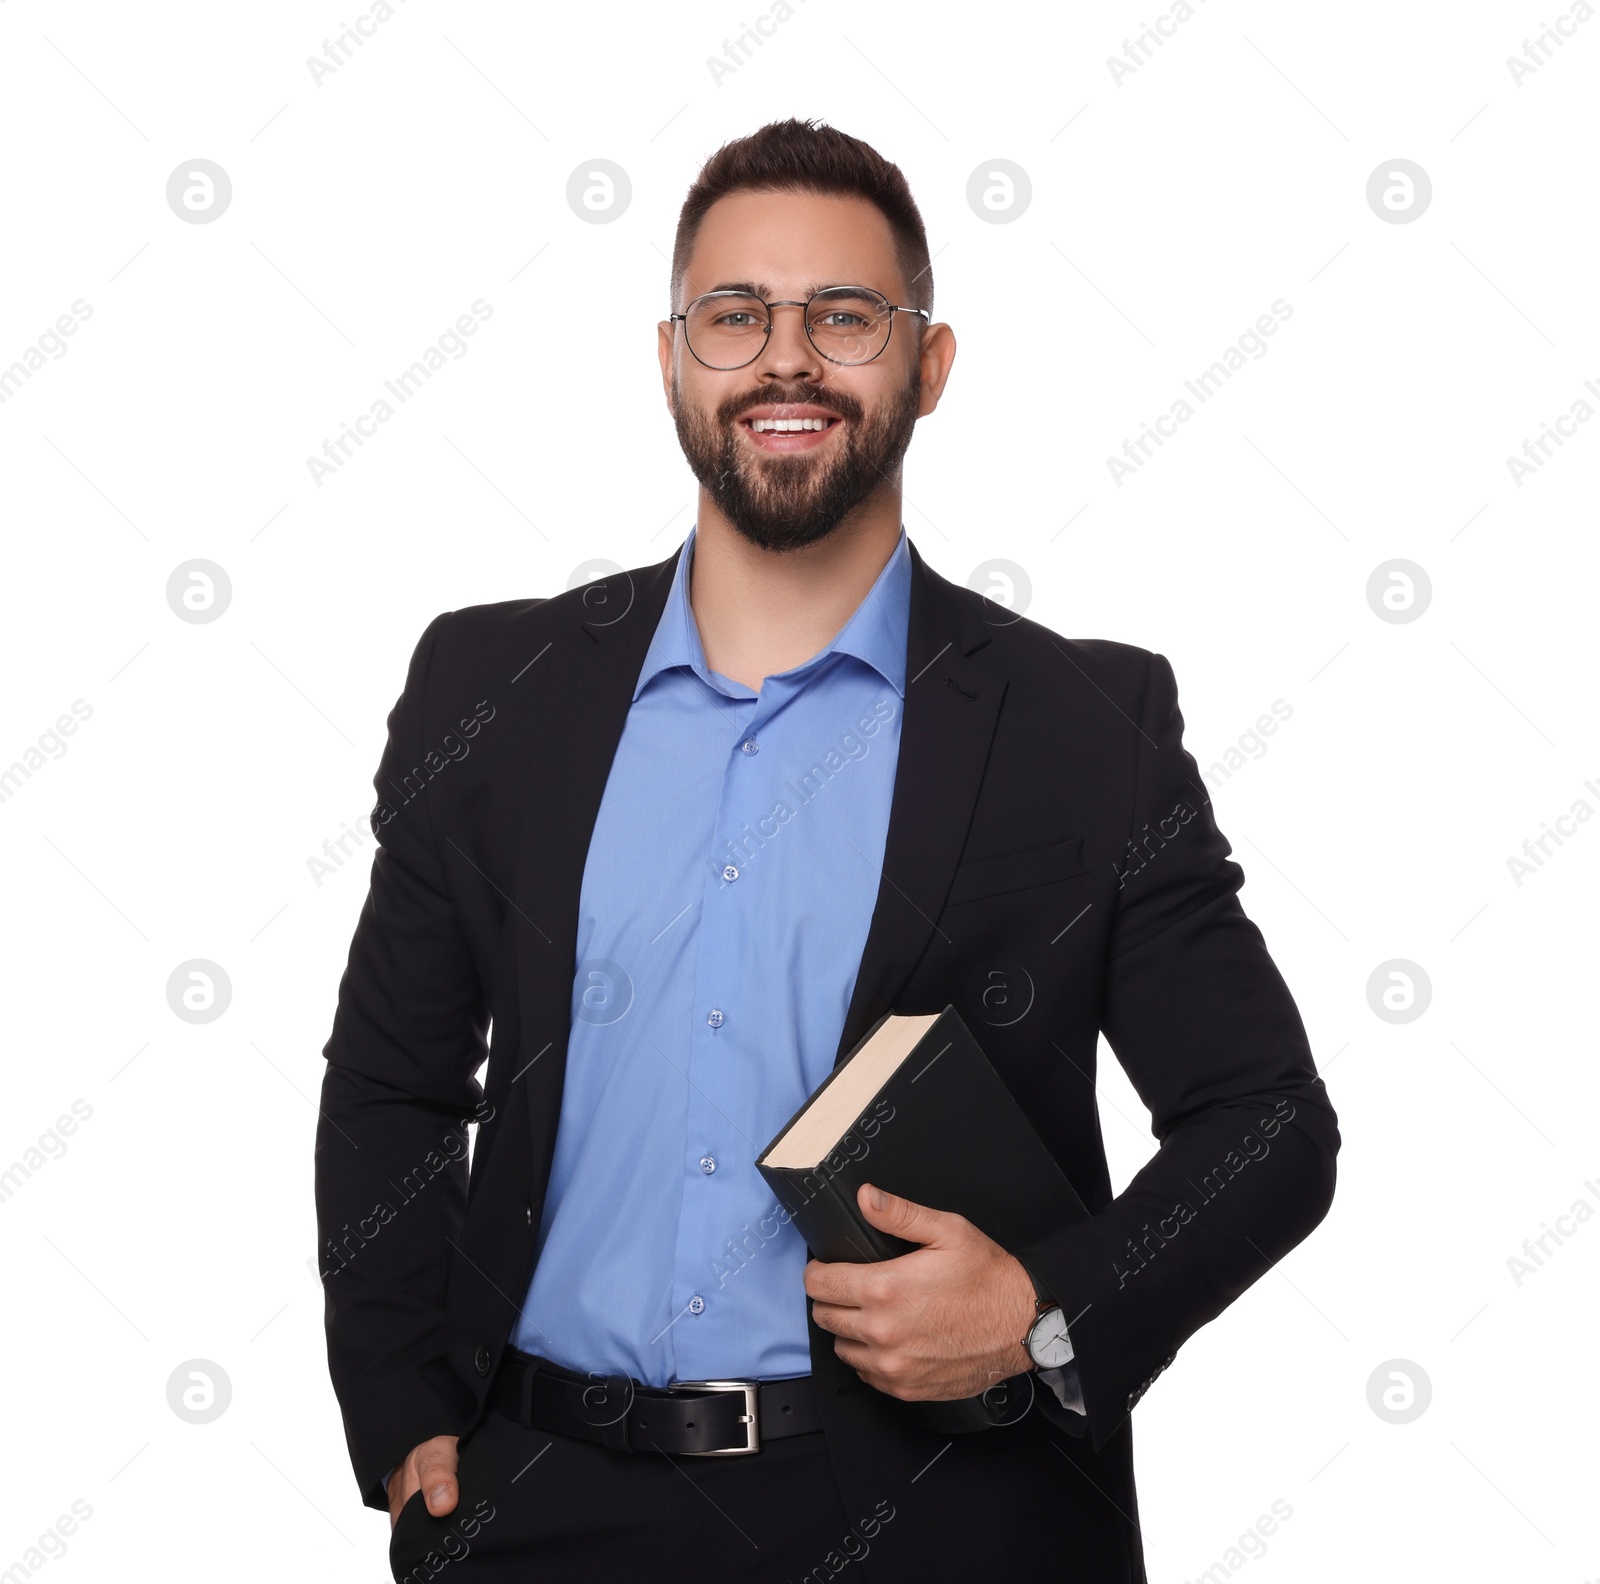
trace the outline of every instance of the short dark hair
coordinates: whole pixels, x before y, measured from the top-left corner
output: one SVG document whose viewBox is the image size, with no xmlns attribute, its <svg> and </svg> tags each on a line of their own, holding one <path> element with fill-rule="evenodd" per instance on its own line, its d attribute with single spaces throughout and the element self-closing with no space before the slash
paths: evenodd
<svg viewBox="0 0 1600 1584">
<path fill-rule="evenodd" d="M 877 207 L 887 220 L 894 238 L 896 255 L 910 293 L 910 305 L 931 311 L 934 292 L 925 226 L 902 171 L 866 143 L 815 120 L 790 119 L 769 123 L 750 135 L 726 143 L 704 163 L 680 211 L 672 262 L 671 291 L 675 310 L 692 247 L 705 214 L 718 199 L 738 191 L 796 191 L 863 198 Z"/>
</svg>

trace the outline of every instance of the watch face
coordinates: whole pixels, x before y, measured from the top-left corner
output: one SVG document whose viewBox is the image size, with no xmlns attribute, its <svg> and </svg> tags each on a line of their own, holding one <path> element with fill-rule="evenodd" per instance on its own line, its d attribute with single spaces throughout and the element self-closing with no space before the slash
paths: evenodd
<svg viewBox="0 0 1600 1584">
<path fill-rule="evenodd" d="M 1027 1349 L 1036 1364 L 1043 1368 L 1057 1368 L 1073 1360 L 1074 1352 L 1068 1333 L 1064 1312 L 1058 1307 L 1050 1310 L 1038 1318 L 1028 1335 Z"/>
</svg>

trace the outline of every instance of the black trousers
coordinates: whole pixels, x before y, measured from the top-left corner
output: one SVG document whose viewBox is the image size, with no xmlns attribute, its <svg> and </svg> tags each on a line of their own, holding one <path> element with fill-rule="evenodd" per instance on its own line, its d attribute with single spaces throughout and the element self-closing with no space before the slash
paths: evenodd
<svg viewBox="0 0 1600 1584">
<path fill-rule="evenodd" d="M 738 1457 L 698 1457 L 612 1450 L 585 1441 L 525 1428 L 493 1407 L 459 1446 L 457 1509 L 444 1519 L 428 1514 L 420 1490 L 403 1507 L 389 1545 L 391 1572 L 400 1584 L 476 1584 L 624 1580 L 632 1584 L 797 1583 L 810 1577 L 823 1581 L 869 1552 L 878 1521 L 868 1514 L 846 1517 L 821 1432 L 769 1441 L 758 1454 Z"/>
</svg>

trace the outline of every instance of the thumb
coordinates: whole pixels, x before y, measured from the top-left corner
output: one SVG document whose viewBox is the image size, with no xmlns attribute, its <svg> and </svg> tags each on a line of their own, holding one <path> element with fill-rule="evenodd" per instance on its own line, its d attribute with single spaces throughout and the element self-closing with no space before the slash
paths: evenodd
<svg viewBox="0 0 1600 1584">
<path fill-rule="evenodd" d="M 437 1437 L 422 1445 L 418 1452 L 417 1462 L 419 1483 L 427 1509 L 432 1516 L 441 1517 L 455 1511 L 459 1495 L 456 1474 L 458 1462 L 457 1437 Z"/>
<path fill-rule="evenodd" d="M 869 1183 L 863 1183 L 858 1193 L 858 1205 L 871 1226 L 908 1241 L 926 1245 L 939 1241 L 949 1217 L 946 1213 L 890 1193 Z"/>
</svg>

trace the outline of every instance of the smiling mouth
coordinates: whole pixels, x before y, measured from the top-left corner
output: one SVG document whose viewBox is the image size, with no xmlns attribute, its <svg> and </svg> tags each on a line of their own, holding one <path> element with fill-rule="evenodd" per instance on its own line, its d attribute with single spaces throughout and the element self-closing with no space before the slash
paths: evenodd
<svg viewBox="0 0 1600 1584">
<path fill-rule="evenodd" d="M 744 420 L 755 433 L 772 432 L 778 433 L 789 432 L 821 431 L 839 419 L 831 418 L 804 417 L 800 418 L 759 418 Z"/>
<path fill-rule="evenodd" d="M 771 453 L 789 453 L 809 450 L 825 443 L 830 433 L 843 426 L 844 420 L 835 413 L 826 416 L 811 415 L 796 417 L 746 417 L 738 420 L 738 424 L 758 450 Z"/>
</svg>

